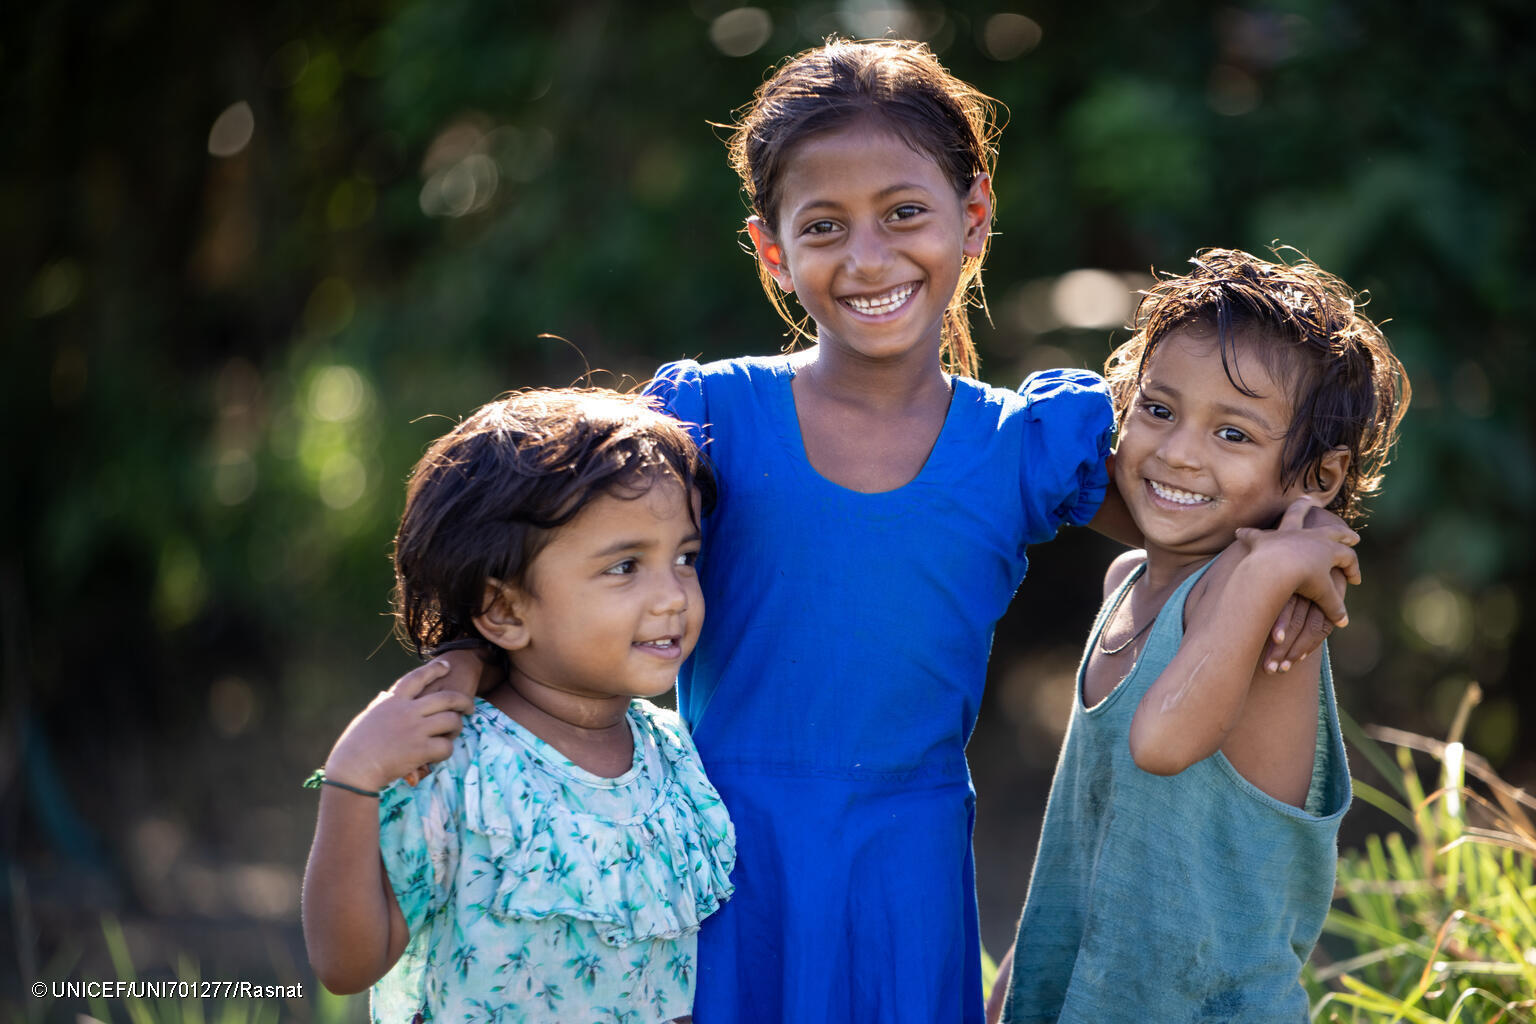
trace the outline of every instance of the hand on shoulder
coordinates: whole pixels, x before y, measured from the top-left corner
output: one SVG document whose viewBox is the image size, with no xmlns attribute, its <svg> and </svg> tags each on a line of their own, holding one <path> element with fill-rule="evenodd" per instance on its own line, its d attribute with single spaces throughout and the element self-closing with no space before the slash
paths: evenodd
<svg viewBox="0 0 1536 1024">
<path fill-rule="evenodd" d="M 1239 529 L 1233 547 L 1242 549 L 1241 562 L 1233 570 L 1241 573 L 1250 585 L 1264 585 L 1286 594 L 1295 593 L 1317 604 L 1327 618 L 1337 626 L 1348 624 L 1342 589 L 1336 585 L 1332 570 L 1339 569 L 1350 584 L 1360 582 L 1358 557 L 1354 549 L 1360 536 L 1335 515 L 1326 515 L 1313 525 L 1306 525 L 1318 505 L 1311 499 L 1303 496 L 1288 507 L 1278 527 L 1273 530 Z"/>
<path fill-rule="evenodd" d="M 403 675 L 389 690 L 381 691 L 346 727 L 331 751 L 325 767 L 327 776 L 360 788 L 378 790 L 427 763 L 443 760 L 452 752 L 454 738 L 462 728 L 462 716 L 474 711 L 473 697 L 450 689 L 427 693 L 427 687 L 447 675 L 448 665 L 439 658 Z"/>
</svg>

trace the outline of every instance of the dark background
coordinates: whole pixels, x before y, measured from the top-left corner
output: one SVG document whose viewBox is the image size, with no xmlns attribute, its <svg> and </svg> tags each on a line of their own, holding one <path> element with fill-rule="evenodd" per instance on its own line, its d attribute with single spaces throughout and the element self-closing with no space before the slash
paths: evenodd
<svg viewBox="0 0 1536 1024">
<path fill-rule="evenodd" d="M 200 4 L 136 2 L 9 4 L 0 13 L 0 282 L 5 349 L 0 776 L 1 1000 L 30 1017 L 56 1012 L 23 996 L 22 981 L 122 976 L 103 938 L 119 920 L 138 970 L 163 977 L 187 957 L 208 977 L 311 982 L 297 931 L 297 893 L 315 800 L 298 786 L 354 712 L 411 664 L 387 634 L 388 546 L 410 464 L 448 422 L 510 387 L 571 384 L 588 366 L 643 380 L 663 359 L 773 352 L 784 339 L 736 233 L 746 212 L 718 138 L 772 63 L 833 33 L 927 37 L 954 72 L 1006 103 L 995 242 L 986 277 L 992 323 L 977 317 L 985 380 L 1013 387 L 1030 368 L 1101 365 L 1149 268 L 1177 271 L 1198 246 L 1293 244 L 1369 295 L 1415 386 L 1399 452 L 1365 532 L 1351 625 L 1333 644 L 1341 703 L 1358 719 L 1442 735 L 1469 681 L 1484 687 L 1467 742 L 1516 783 L 1536 780 L 1536 696 L 1518 659 L 1532 644 L 1532 320 L 1536 20 L 1523 3 L 1257 2 L 1218 7 L 1142 0 L 1071 5 L 807 3 L 736 9 L 721 2 L 520 4 L 440 0 Z M 1020 904 L 1080 649 L 1114 545 L 1078 530 L 1034 550 L 1030 576 L 996 638 L 993 684 L 970 752 L 979 795 L 978 856 L 985 943 L 1000 954 Z M 1386 824 L 1358 803 L 1345 840 Z"/>
</svg>

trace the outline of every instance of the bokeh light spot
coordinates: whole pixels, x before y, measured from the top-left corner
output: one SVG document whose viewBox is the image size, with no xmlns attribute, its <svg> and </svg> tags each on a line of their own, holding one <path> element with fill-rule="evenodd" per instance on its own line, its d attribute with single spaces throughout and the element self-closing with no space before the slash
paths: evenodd
<svg viewBox="0 0 1536 1024">
<path fill-rule="evenodd" d="M 771 36 L 773 25 L 771 15 L 762 8 L 747 6 L 727 11 L 712 20 L 708 32 L 710 42 L 726 56 L 743 57 L 757 51 L 765 45 Z"/>
<path fill-rule="evenodd" d="M 361 461 L 349 451 L 341 451 L 331 454 L 322 464 L 318 485 L 319 498 L 327 507 L 339 511 L 350 508 L 360 500 L 367 488 L 367 472 Z"/>
<path fill-rule="evenodd" d="M 315 418 L 329 422 L 345 422 L 355 417 L 361 409 L 366 393 L 366 386 L 361 376 L 354 368 L 344 365 L 326 366 L 315 374 L 309 390 L 309 409 Z"/>
<path fill-rule="evenodd" d="M 358 227 L 368 222 L 373 216 L 376 206 L 376 191 L 370 182 L 359 179 L 349 179 L 338 183 L 333 189 L 327 201 L 326 217 L 328 225 L 334 230 L 344 230 Z"/>
<path fill-rule="evenodd" d="M 484 154 L 474 153 L 450 167 L 433 175 L 424 185 L 419 198 L 420 207 L 427 216 L 458 218 L 477 211 L 487 206 L 496 192 L 499 182 L 499 171 L 495 162 Z"/>
<path fill-rule="evenodd" d="M 932 21 L 915 12 L 910 5 L 894 0 L 846 0 L 839 6 L 838 19 L 848 31 L 862 38 L 879 38 L 891 35 L 897 38 L 924 40 L 936 29 L 942 25 L 942 16 Z"/>
<path fill-rule="evenodd" d="M 67 309 L 76 301 L 82 291 L 83 275 L 78 263 L 71 259 L 65 258 L 48 263 L 35 276 L 29 289 L 28 304 L 30 314 L 34 317 L 44 317 Z"/>
<path fill-rule="evenodd" d="M 1066 326 L 1080 328 L 1109 328 L 1122 326 L 1131 310 L 1133 297 L 1123 280 L 1115 274 L 1096 269 L 1079 269 L 1064 274 L 1057 281 L 1051 293 L 1052 309 L 1057 319 Z"/>
<path fill-rule="evenodd" d="M 315 335 L 326 336 L 334 335 L 346 327 L 351 321 L 355 311 L 355 299 L 351 287 L 346 280 L 338 277 L 330 277 L 318 282 L 306 303 L 302 316 L 304 327 Z"/>
<path fill-rule="evenodd" d="M 219 157 L 232 157 L 245 149 L 253 137 L 255 124 L 253 111 L 248 102 L 242 100 L 227 107 L 214 121 L 208 138 L 207 149 L 211 155 Z"/>
<path fill-rule="evenodd" d="M 201 609 L 206 599 L 207 584 L 202 563 L 195 549 L 183 539 L 173 538 L 164 545 L 161 552 L 153 601 L 156 617 L 163 628 L 174 629 L 191 621 Z"/>
<path fill-rule="evenodd" d="M 1207 86 L 1207 101 L 1212 110 L 1224 116 L 1240 116 L 1251 112 L 1259 105 L 1260 91 L 1257 81 L 1242 69 L 1223 64 L 1213 68 Z"/>
<path fill-rule="evenodd" d="M 249 684 L 236 677 L 225 677 L 214 682 L 209 691 L 209 718 L 216 731 L 227 737 L 237 736 L 246 731 L 255 720 L 257 709 L 255 693 Z"/>
<path fill-rule="evenodd" d="M 254 494 L 257 482 L 257 472 L 254 462 L 246 451 L 239 449 L 229 449 L 220 454 L 213 471 L 212 488 L 215 498 L 220 504 L 233 507 L 242 504 Z"/>
<path fill-rule="evenodd" d="M 343 80 L 344 72 L 340 61 L 334 52 L 325 50 L 311 55 L 292 87 L 292 94 L 297 104 L 305 110 L 313 111 L 328 104 Z"/>
<path fill-rule="evenodd" d="M 1404 598 L 1403 615 L 1406 622 L 1422 640 L 1434 647 L 1453 653 L 1465 650 L 1471 642 L 1473 621 L 1471 602 L 1465 594 L 1446 585 L 1434 577 L 1423 577 L 1411 584 Z"/>
<path fill-rule="evenodd" d="M 991 59 L 999 61 L 1010 61 L 1031 51 L 1039 45 L 1043 37 L 1043 31 L 1040 25 L 1029 17 L 1015 13 L 998 13 L 987 19 L 980 34 L 980 42 L 983 50 Z"/>
</svg>

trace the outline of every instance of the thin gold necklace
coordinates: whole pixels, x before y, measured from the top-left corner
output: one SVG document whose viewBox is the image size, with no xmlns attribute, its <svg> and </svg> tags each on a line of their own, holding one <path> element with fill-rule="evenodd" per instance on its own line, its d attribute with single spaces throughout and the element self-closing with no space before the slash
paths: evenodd
<svg viewBox="0 0 1536 1024">
<path fill-rule="evenodd" d="M 1098 638 L 1098 647 L 1101 652 L 1107 655 L 1116 655 L 1127 648 L 1142 636 L 1158 617 L 1154 614 L 1126 640 L 1113 648 L 1104 647 L 1104 629 L 1100 630 Z M 1105 620 L 1105 628 L 1109 625 L 1113 617 L 1117 613 L 1125 599 L 1139 581 L 1145 566 L 1137 569 L 1137 576 L 1130 586 L 1123 588 L 1117 596 L 1114 604 Z"/>
</svg>

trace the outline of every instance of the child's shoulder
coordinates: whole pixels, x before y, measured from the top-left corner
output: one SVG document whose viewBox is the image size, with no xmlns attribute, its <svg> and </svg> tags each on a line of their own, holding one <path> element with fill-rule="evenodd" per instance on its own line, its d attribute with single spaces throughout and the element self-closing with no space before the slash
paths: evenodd
<svg viewBox="0 0 1536 1024">
<path fill-rule="evenodd" d="M 630 705 L 630 716 L 642 732 L 654 738 L 660 749 L 672 759 L 680 757 L 696 761 L 697 753 L 687 728 L 677 711 L 659 706 L 643 698 L 635 698 Z"/>
<path fill-rule="evenodd" d="M 1190 590 L 1185 605 L 1185 622 L 1197 620 L 1214 610 L 1214 604 L 1221 599 L 1227 581 L 1245 553 L 1242 544 L 1232 544 L 1207 561 L 1201 577 Z"/>
<path fill-rule="evenodd" d="M 461 728 L 447 757 L 431 765 L 428 773 L 416 788 L 424 793 L 436 789 L 461 789 L 472 768 L 476 777 L 485 778 L 502 773 L 515 776 L 527 767 L 537 768 L 542 756 L 531 736 L 523 738 L 514 722 L 492 704 L 482 698 L 476 698 L 474 710 L 463 717 Z"/>
<path fill-rule="evenodd" d="M 1103 598 L 1106 599 L 1122 586 L 1129 576 L 1145 564 L 1147 555 L 1145 550 L 1134 549 L 1123 552 L 1112 561 L 1106 572 L 1103 587 Z"/>
</svg>

